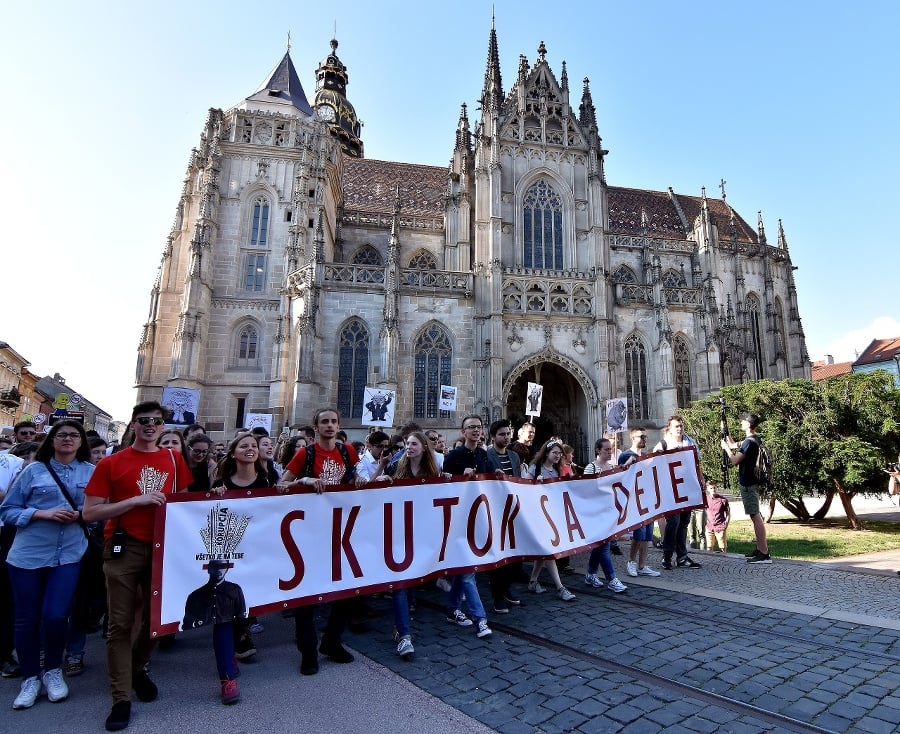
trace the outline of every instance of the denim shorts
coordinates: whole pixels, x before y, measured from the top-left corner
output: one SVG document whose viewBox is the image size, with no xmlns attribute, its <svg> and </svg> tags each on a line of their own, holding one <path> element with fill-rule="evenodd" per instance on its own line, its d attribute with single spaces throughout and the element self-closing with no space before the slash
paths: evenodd
<svg viewBox="0 0 900 734">
<path fill-rule="evenodd" d="M 653 533 L 654 523 L 650 523 L 634 530 L 632 537 L 634 541 L 652 541 L 653 537 Z"/>
</svg>

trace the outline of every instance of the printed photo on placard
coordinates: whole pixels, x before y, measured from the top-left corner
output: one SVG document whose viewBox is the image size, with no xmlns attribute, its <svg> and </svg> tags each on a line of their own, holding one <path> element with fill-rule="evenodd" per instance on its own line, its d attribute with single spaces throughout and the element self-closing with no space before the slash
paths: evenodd
<svg viewBox="0 0 900 734">
<path fill-rule="evenodd" d="M 622 397 L 606 401 L 606 421 L 607 425 L 606 430 L 607 433 L 616 433 L 628 431 L 627 398 Z"/>
<path fill-rule="evenodd" d="M 362 420 L 362 425 L 387 426 L 392 426 L 394 417 L 394 405 L 395 391 L 371 387 L 365 387 Z"/>
<path fill-rule="evenodd" d="M 173 412 L 166 425 L 186 426 L 197 422 L 200 396 L 200 390 L 176 387 L 167 387 L 163 389 L 161 404 Z"/>
<path fill-rule="evenodd" d="M 247 430 L 251 430 L 256 427 L 260 427 L 265 428 L 268 433 L 271 434 L 272 426 L 272 417 L 270 414 L 248 413 L 245 417 L 245 427 Z"/>
<path fill-rule="evenodd" d="M 543 392 L 543 388 L 540 384 L 528 382 L 527 386 L 526 397 L 526 405 L 525 414 L 531 416 L 540 416 L 542 403 Z"/>
<path fill-rule="evenodd" d="M 440 387 L 439 410 L 455 411 L 457 406 L 457 388 L 453 386 L 441 385 Z"/>
</svg>

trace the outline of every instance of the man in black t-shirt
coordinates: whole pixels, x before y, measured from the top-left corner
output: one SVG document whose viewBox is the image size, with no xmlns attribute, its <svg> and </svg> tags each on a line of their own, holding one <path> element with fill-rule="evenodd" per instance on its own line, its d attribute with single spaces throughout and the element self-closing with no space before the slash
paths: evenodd
<svg viewBox="0 0 900 734">
<path fill-rule="evenodd" d="M 760 421 L 760 417 L 752 413 L 745 413 L 740 416 L 740 425 L 746 436 L 740 446 L 729 436 L 724 437 L 721 442 L 723 449 L 728 452 L 732 464 L 738 467 L 740 491 L 745 512 L 750 518 L 753 524 L 756 540 L 756 549 L 747 556 L 747 562 L 755 564 L 772 564 L 767 545 L 766 526 L 759 509 L 759 488 L 756 481 L 755 470 L 761 439 L 754 433 Z"/>
</svg>

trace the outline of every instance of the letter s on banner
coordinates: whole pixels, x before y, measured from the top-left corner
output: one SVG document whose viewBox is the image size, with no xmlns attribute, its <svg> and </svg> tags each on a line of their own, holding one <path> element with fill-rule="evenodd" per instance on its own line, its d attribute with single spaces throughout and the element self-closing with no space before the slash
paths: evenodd
<svg viewBox="0 0 900 734">
<path fill-rule="evenodd" d="M 289 557 L 294 565 L 295 571 L 294 575 L 290 580 L 286 581 L 279 579 L 279 589 L 283 591 L 294 589 L 302 582 L 305 572 L 305 564 L 299 549 L 296 544 L 290 532 L 290 525 L 295 520 L 303 520 L 305 515 L 303 510 L 296 510 L 286 514 L 282 520 L 281 525 L 281 538 Z"/>
</svg>

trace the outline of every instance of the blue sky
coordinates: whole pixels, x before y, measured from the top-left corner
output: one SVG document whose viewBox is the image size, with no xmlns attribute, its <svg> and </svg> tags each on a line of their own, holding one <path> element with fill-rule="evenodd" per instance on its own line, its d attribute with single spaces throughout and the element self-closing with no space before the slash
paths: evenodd
<svg viewBox="0 0 900 734">
<path fill-rule="evenodd" d="M 253 92 L 284 52 L 289 30 L 292 56 L 308 95 L 314 91 L 314 71 L 337 28 L 338 53 L 351 75 L 348 95 L 362 120 L 366 157 L 444 166 L 450 160 L 460 104 L 466 102 L 474 124 L 484 71 L 492 3 L 348 2 L 326 8 L 324 3 L 271 2 L 258 5 L 234 2 L 74 3 L 53 0 L 39 4 L 18 3 L 6 8 L 0 38 L 0 84 L 6 108 L 0 119 L 0 212 L 4 226 L 4 308 L 0 333 L 41 375 L 60 372 L 75 389 L 120 419 L 132 405 L 135 352 L 165 238 L 171 226 L 190 149 L 197 145 L 208 107 L 228 108 Z M 611 184 L 699 195 L 702 185 L 713 196 L 724 177 L 729 202 L 752 224 L 760 209 L 771 241 L 782 218 L 796 271 L 800 308 L 811 358 L 851 359 L 874 338 L 900 336 L 896 212 L 900 196 L 897 87 L 900 2 L 590 2 L 578 15 L 537 1 L 494 2 L 505 91 L 514 80 L 520 53 L 533 62 L 542 39 L 556 76 L 566 60 L 574 106 L 580 102 L 581 79 L 589 76 Z"/>
</svg>

